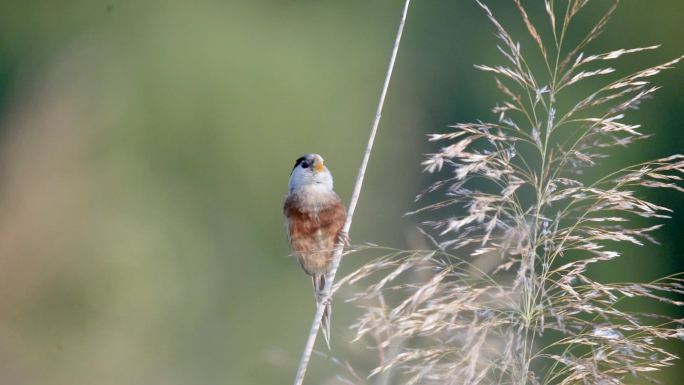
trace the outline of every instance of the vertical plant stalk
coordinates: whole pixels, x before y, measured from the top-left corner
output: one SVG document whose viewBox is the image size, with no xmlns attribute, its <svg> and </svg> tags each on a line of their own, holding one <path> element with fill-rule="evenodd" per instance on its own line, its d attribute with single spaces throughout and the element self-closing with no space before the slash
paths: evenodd
<svg viewBox="0 0 684 385">
<path fill-rule="evenodd" d="M 406 19 L 410 0 L 406 0 L 402 12 L 401 18 L 389 64 L 382 89 L 364 156 L 358 172 L 345 223 L 342 232 L 348 235 L 352 222 L 353 216 L 361 191 L 362 186 L 378 127 L 381 117 L 385 99 L 388 90 Z M 294 385 L 302 385 L 321 323 L 322 316 L 325 308 L 324 304 L 331 299 L 331 291 L 336 274 L 339 267 L 344 247 L 344 243 L 341 241 L 336 248 L 330 270 L 327 276 L 322 298 L 318 303 L 310 331 L 300 361 L 296 376 L 294 381 Z"/>
</svg>

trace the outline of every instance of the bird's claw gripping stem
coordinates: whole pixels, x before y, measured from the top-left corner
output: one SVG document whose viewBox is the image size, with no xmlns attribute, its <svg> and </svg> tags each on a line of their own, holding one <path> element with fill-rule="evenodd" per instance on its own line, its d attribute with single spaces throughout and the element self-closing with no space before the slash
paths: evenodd
<svg viewBox="0 0 684 385">
<path fill-rule="evenodd" d="M 343 245 L 347 247 L 351 245 L 349 236 L 347 232 L 341 231 L 339 234 L 339 240 Z"/>
</svg>

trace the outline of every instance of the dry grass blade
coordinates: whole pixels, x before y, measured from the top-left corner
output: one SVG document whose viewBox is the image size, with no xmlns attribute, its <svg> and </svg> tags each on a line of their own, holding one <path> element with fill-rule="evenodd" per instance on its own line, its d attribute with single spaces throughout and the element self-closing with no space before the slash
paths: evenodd
<svg viewBox="0 0 684 385">
<path fill-rule="evenodd" d="M 559 72 L 563 72 L 572 58 L 591 42 L 597 38 L 603 31 L 611 17 L 619 5 L 619 0 L 613 0 L 612 4 L 602 17 L 587 35 L 583 39 L 582 41 L 569 52 L 559 66 Z M 574 4 L 580 4 L 575 11 L 570 13 L 570 17 L 566 18 L 565 25 L 569 25 L 572 18 L 579 10 L 583 6 L 589 1 L 587 0 L 578 1 Z"/>
<path fill-rule="evenodd" d="M 544 58 L 544 60 L 548 60 L 547 53 L 541 38 L 539 34 L 534 26 L 531 21 L 527 13 L 522 5 L 520 0 L 514 0 L 515 5 L 516 5 L 520 12 L 524 22 L 530 34 L 538 46 Z M 556 20 L 553 17 L 552 20 Z"/>
</svg>

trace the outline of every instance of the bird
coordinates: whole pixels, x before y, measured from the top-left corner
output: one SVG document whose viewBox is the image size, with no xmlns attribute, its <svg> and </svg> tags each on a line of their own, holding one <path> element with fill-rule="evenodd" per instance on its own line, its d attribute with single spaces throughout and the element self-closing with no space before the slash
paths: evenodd
<svg viewBox="0 0 684 385">
<path fill-rule="evenodd" d="M 335 250 L 340 243 L 348 244 L 348 238 L 343 231 L 346 215 L 346 210 L 341 200 L 333 189 L 333 177 L 325 165 L 322 157 L 317 154 L 306 154 L 297 159 L 289 177 L 288 192 L 283 209 L 286 220 L 287 233 L 290 249 L 297 258 L 305 273 L 312 277 L 315 299 L 317 304 L 324 300 L 323 292 Z M 326 344 L 330 349 L 330 327 L 331 307 L 330 298 L 326 301 L 321 323 Z"/>
</svg>

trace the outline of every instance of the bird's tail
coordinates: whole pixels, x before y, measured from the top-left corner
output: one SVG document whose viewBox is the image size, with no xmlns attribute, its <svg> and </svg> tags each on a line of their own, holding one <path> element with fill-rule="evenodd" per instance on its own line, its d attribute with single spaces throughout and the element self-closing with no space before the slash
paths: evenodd
<svg viewBox="0 0 684 385">
<path fill-rule="evenodd" d="M 330 335 L 331 313 L 332 309 L 331 304 L 331 299 L 329 298 L 325 304 L 325 306 L 321 321 L 321 329 L 328 349 L 330 349 Z M 315 294 L 316 304 L 323 300 L 323 294 L 325 286 L 325 274 L 317 274 L 312 277 Z"/>
</svg>

